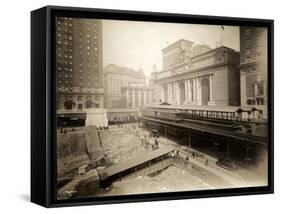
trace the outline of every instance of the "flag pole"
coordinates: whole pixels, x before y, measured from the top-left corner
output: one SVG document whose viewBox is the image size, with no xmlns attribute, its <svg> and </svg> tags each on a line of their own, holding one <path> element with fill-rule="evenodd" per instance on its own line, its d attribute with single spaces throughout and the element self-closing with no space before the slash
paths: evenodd
<svg viewBox="0 0 281 214">
<path fill-rule="evenodd" d="M 222 47 L 223 46 L 222 41 L 222 28 L 220 28 L 220 46 Z"/>
<path fill-rule="evenodd" d="M 222 48 L 223 44 L 223 37 L 222 39 L 223 35 L 224 27 L 222 24 L 220 27 L 220 44 Z"/>
</svg>

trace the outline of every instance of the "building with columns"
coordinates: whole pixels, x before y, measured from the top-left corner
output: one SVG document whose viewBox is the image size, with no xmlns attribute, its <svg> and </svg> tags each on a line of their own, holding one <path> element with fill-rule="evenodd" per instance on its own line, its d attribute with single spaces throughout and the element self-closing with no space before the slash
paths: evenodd
<svg viewBox="0 0 281 214">
<path fill-rule="evenodd" d="M 217 105 L 230 106 L 240 105 L 240 77 L 238 65 L 239 65 L 239 53 L 232 49 L 223 46 L 197 55 L 193 55 L 185 54 L 179 55 L 180 59 L 174 59 L 174 65 L 169 61 L 170 66 L 162 71 L 154 73 L 152 81 L 155 88 L 155 97 L 159 98 L 158 102 L 166 102 L 175 105 L 209 105 L 213 106 Z M 163 61 L 167 60 L 165 56 L 163 56 Z M 174 43 L 170 46 L 173 47 Z"/>
<path fill-rule="evenodd" d="M 144 73 L 142 69 L 136 70 L 131 69 L 133 68 L 128 68 L 123 66 L 119 66 L 114 64 L 108 64 L 104 69 L 104 75 L 105 97 L 105 106 L 107 109 L 114 108 L 112 109 L 125 108 L 126 106 L 125 101 L 122 97 L 122 88 L 131 87 L 145 87 L 146 85 L 146 78 Z"/>
<path fill-rule="evenodd" d="M 151 103 L 153 98 L 152 99 L 153 93 L 153 88 L 147 86 L 137 85 L 130 85 L 121 88 L 121 93 L 122 107 L 125 108 L 139 108 L 147 104 Z"/>
</svg>

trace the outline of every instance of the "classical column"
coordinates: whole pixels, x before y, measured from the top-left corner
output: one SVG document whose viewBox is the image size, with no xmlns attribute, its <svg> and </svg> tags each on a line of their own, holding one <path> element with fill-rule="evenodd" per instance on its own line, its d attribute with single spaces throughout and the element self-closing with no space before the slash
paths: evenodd
<svg viewBox="0 0 281 214">
<path fill-rule="evenodd" d="M 174 103 L 177 102 L 177 85 L 176 84 L 178 83 L 175 82 L 173 83 L 174 89 L 173 99 Z"/>
<path fill-rule="evenodd" d="M 193 101 L 197 101 L 197 90 L 195 78 L 191 79 L 193 80 Z"/>
<path fill-rule="evenodd" d="M 159 86 L 161 87 L 161 94 L 160 98 L 162 102 L 165 100 L 165 90 L 164 85 Z M 157 100 L 157 97 L 154 98 Z M 156 96 L 157 96 L 157 95 L 155 92 Z"/>
<path fill-rule="evenodd" d="M 164 101 L 167 102 L 169 101 L 169 84 L 166 84 L 166 88 L 167 88 L 166 92 L 166 96 Z"/>
<path fill-rule="evenodd" d="M 172 99 L 171 100 L 172 94 L 172 84 L 170 83 L 168 83 L 168 97 L 167 101 L 170 103 Z"/>
<path fill-rule="evenodd" d="M 176 86 L 176 82 L 173 82 L 173 93 L 174 91 L 173 96 L 173 102 L 175 103 L 177 100 L 177 93 L 176 89 L 177 91 Z"/>
<path fill-rule="evenodd" d="M 188 101 L 188 81 L 186 80 L 184 80 L 184 92 L 185 94 L 184 103 L 187 103 Z"/>
<path fill-rule="evenodd" d="M 179 106 L 180 104 L 180 82 L 176 82 L 176 102 Z"/>
<path fill-rule="evenodd" d="M 209 79 L 210 85 L 209 83 L 210 91 L 210 101 L 213 101 L 213 76 L 212 73 L 209 77 Z"/>
<path fill-rule="evenodd" d="M 138 90 L 138 100 L 139 98 L 138 107 L 142 106 L 141 105 L 141 90 Z"/>
<path fill-rule="evenodd" d="M 174 84 L 170 83 L 170 87 L 169 100 L 168 98 L 170 104 L 172 102 L 173 92 L 173 85 Z"/>
<path fill-rule="evenodd" d="M 127 109 L 129 106 L 129 89 L 127 87 L 126 91 L 126 95 L 125 106 Z"/>
<path fill-rule="evenodd" d="M 258 85 L 256 81 L 254 84 L 254 96 L 257 96 L 258 94 Z"/>
<path fill-rule="evenodd" d="M 146 90 L 145 88 L 144 93 L 144 104 L 147 104 L 146 99 L 147 88 Z"/>
<path fill-rule="evenodd" d="M 170 102 L 173 102 L 174 90 L 173 86 L 174 86 L 172 82 L 171 85 L 171 91 L 170 98 Z"/>
<path fill-rule="evenodd" d="M 197 92 L 197 104 L 200 105 L 201 105 L 201 91 L 199 78 L 196 78 L 196 84 L 197 88 L 196 86 L 197 90 L 196 89 Z"/>
<path fill-rule="evenodd" d="M 188 103 L 190 104 L 192 99 L 191 95 L 192 97 L 191 88 L 191 80 L 189 79 L 187 80 L 188 84 L 188 89 L 187 87 L 188 92 L 187 95 L 188 99 Z"/>
<path fill-rule="evenodd" d="M 132 108 L 135 108 L 135 92 L 132 88 Z"/>
</svg>

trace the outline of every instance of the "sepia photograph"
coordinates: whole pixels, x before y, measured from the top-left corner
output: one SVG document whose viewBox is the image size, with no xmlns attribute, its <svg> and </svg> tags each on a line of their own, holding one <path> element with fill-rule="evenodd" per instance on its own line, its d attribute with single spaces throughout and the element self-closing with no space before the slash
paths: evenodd
<svg viewBox="0 0 281 214">
<path fill-rule="evenodd" d="M 56 122 L 56 195 L 58 200 L 78 199 L 130 195 L 252 187 L 268 186 L 268 117 L 268 82 L 268 33 L 265 27 L 141 21 L 134 21 L 56 16 L 55 21 Z"/>
</svg>

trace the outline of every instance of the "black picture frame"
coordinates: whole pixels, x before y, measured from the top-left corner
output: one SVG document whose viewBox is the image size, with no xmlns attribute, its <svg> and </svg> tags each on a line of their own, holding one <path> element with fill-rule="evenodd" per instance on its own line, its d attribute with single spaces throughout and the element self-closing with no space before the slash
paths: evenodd
<svg viewBox="0 0 281 214">
<path fill-rule="evenodd" d="M 176 14 L 149 12 L 129 11 L 68 7 L 54 6 L 47 6 L 31 12 L 31 201 L 45 207 L 55 207 L 85 205 L 117 203 L 168 200 L 230 196 L 274 193 L 274 146 L 273 142 L 274 130 L 274 105 L 273 101 L 274 89 L 274 27 L 274 20 L 211 16 Z M 204 24 L 217 25 L 228 25 L 247 26 L 266 27 L 268 30 L 268 128 L 268 186 L 225 189 L 208 190 L 184 192 L 160 193 L 103 197 L 84 199 L 56 200 L 56 149 L 54 145 L 56 141 L 56 79 L 54 63 L 55 57 L 55 29 L 54 20 L 56 16 L 67 16 L 72 17 L 125 20 L 163 22 Z"/>
</svg>

